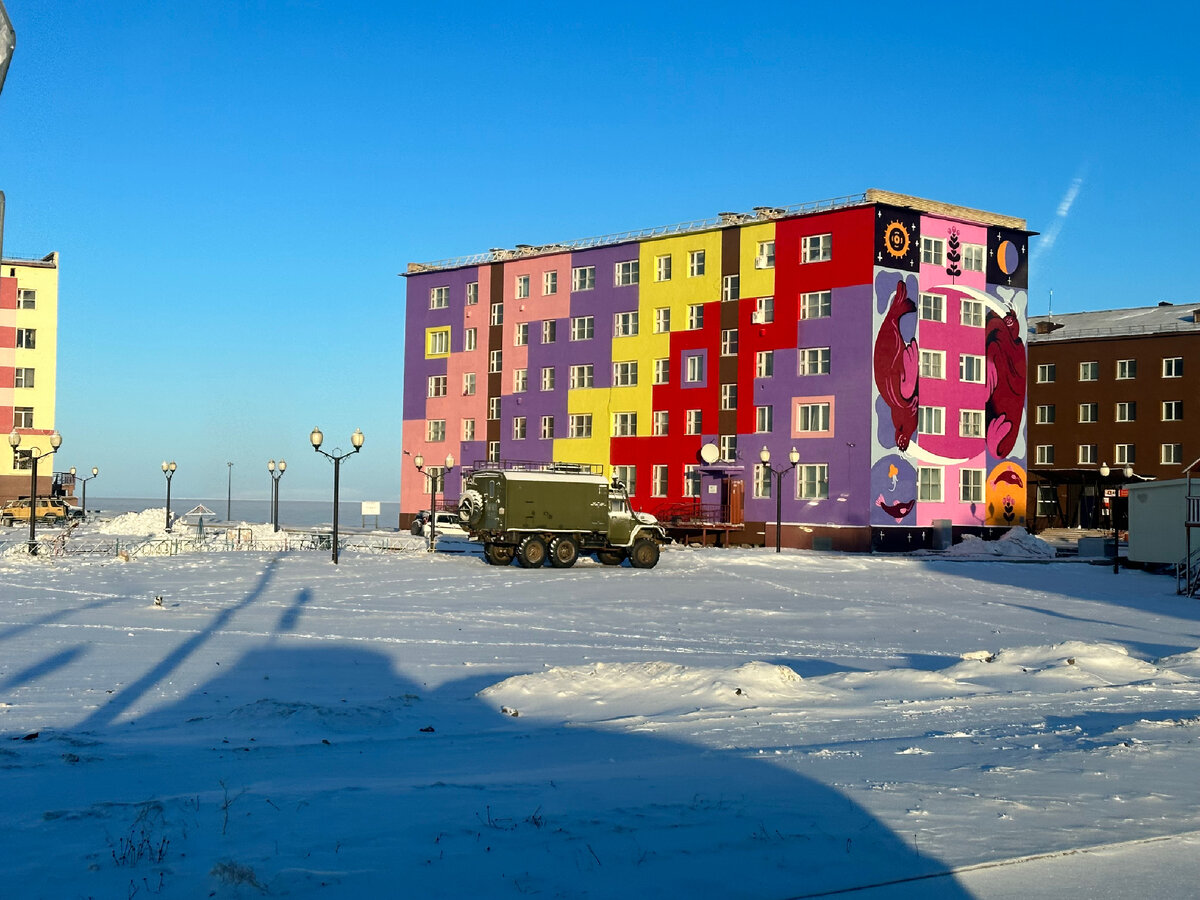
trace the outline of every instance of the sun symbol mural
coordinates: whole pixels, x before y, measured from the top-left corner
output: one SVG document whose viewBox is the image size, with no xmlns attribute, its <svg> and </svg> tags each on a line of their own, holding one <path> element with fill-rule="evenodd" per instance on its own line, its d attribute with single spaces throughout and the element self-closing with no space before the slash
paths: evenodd
<svg viewBox="0 0 1200 900">
<path fill-rule="evenodd" d="M 909 233 L 906 227 L 898 221 L 893 220 L 886 226 L 884 243 L 888 253 L 894 258 L 899 259 L 904 258 L 909 251 L 910 239 Z"/>
</svg>

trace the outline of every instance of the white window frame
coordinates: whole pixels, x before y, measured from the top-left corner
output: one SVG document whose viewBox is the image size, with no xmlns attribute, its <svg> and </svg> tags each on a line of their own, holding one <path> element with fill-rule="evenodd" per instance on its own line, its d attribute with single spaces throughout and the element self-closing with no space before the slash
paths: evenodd
<svg viewBox="0 0 1200 900">
<path fill-rule="evenodd" d="M 463 396 L 472 396 L 476 394 L 477 388 L 477 377 L 476 373 L 472 372 L 463 374 L 463 381 L 462 390 Z"/>
<path fill-rule="evenodd" d="M 1098 422 L 1098 411 L 1099 407 L 1097 402 L 1085 402 L 1078 405 L 1078 411 L 1077 422 L 1080 424 L 1094 424 Z"/>
<path fill-rule="evenodd" d="M 694 354 L 685 357 L 686 372 L 685 377 L 686 382 L 691 384 L 703 382 L 704 378 L 703 366 L 704 358 L 701 354 Z"/>
<path fill-rule="evenodd" d="M 664 254 L 655 257 L 655 280 L 658 282 L 670 281 L 672 276 L 672 258 L 671 254 Z"/>
<path fill-rule="evenodd" d="M 695 498 L 700 496 L 700 469 L 699 465 L 693 464 L 683 466 L 683 487 L 682 496 L 686 498 Z"/>
<path fill-rule="evenodd" d="M 805 402 L 797 403 L 796 410 L 795 431 L 800 434 L 821 434 L 830 432 L 833 412 L 831 403 L 827 401 Z"/>
<path fill-rule="evenodd" d="M 444 285 L 430 288 L 430 309 L 443 309 L 448 307 L 449 287 Z"/>
<path fill-rule="evenodd" d="M 1183 378 L 1183 357 L 1165 357 L 1162 361 L 1162 378 Z"/>
<path fill-rule="evenodd" d="M 35 387 L 35 367 L 14 367 L 14 388 L 26 388 L 31 389 Z"/>
<path fill-rule="evenodd" d="M 638 360 L 623 360 L 613 362 L 613 372 L 612 381 L 613 387 L 633 387 L 638 385 Z"/>
<path fill-rule="evenodd" d="M 502 325 L 504 316 L 503 313 L 504 308 L 503 303 L 496 302 L 490 304 L 489 319 L 489 324 L 492 326 Z"/>
<path fill-rule="evenodd" d="M 1116 443 L 1114 446 L 1114 465 L 1119 466 L 1131 465 L 1136 465 L 1136 448 L 1134 443 Z"/>
<path fill-rule="evenodd" d="M 652 436 L 666 436 L 669 432 L 669 410 L 655 410 L 652 414 Z"/>
<path fill-rule="evenodd" d="M 529 342 L 529 322 L 523 322 L 514 324 L 513 339 L 514 346 L 526 346 Z"/>
<path fill-rule="evenodd" d="M 986 258 L 986 249 L 982 244 L 966 243 L 961 244 L 962 250 L 963 271 L 981 272 L 985 272 Z"/>
<path fill-rule="evenodd" d="M 1046 363 L 1044 364 L 1038 364 L 1036 370 L 1036 383 L 1054 383 L 1056 380 L 1056 363 Z"/>
<path fill-rule="evenodd" d="M 1137 360 L 1135 359 L 1121 359 L 1116 361 L 1116 380 L 1132 380 L 1136 378 L 1137 372 Z"/>
<path fill-rule="evenodd" d="M 544 345 L 556 342 L 557 328 L 557 319 L 547 319 L 542 321 L 542 328 L 541 343 Z"/>
<path fill-rule="evenodd" d="M 555 417 L 552 415 L 542 415 L 540 422 L 540 440 L 552 440 L 555 436 Z"/>
<path fill-rule="evenodd" d="M 670 333 L 671 308 L 667 307 L 660 307 L 655 309 L 655 318 L 654 333 Z"/>
<path fill-rule="evenodd" d="M 803 236 L 801 242 L 801 264 L 829 261 L 832 259 L 832 233 L 819 234 Z"/>
<path fill-rule="evenodd" d="M 763 378 L 773 377 L 774 373 L 774 350 L 765 350 L 756 352 L 756 377 Z"/>
<path fill-rule="evenodd" d="M 581 266 L 572 268 L 572 292 L 576 292 L 589 291 L 595 289 L 595 265 L 590 266 Z"/>
<path fill-rule="evenodd" d="M 928 292 L 919 292 L 919 303 L 918 318 L 923 321 L 927 321 L 945 323 L 945 297 L 940 294 Z"/>
<path fill-rule="evenodd" d="M 653 384 L 658 385 L 670 383 L 670 358 L 655 358 L 654 364 Z"/>
<path fill-rule="evenodd" d="M 986 319 L 985 308 L 983 302 L 972 300 L 964 299 L 960 301 L 960 324 L 967 327 L 984 327 Z"/>
<path fill-rule="evenodd" d="M 1161 421 L 1168 422 L 1182 421 L 1183 417 L 1183 400 L 1161 401 Z"/>
<path fill-rule="evenodd" d="M 757 241 L 755 260 L 755 269 L 771 269 L 775 268 L 775 240 Z"/>
<path fill-rule="evenodd" d="M 959 381 L 965 383 L 983 384 L 985 380 L 985 356 L 973 354 L 960 354 L 959 360 L 960 364 Z"/>
<path fill-rule="evenodd" d="M 814 500 L 829 499 L 829 489 L 828 464 L 822 463 L 800 464 L 796 471 L 796 491 L 798 499 L 807 500 Z"/>
<path fill-rule="evenodd" d="M 1182 465 L 1182 443 L 1164 443 L 1160 445 L 1160 463 L 1163 465 Z"/>
<path fill-rule="evenodd" d="M 626 286 L 637 285 L 639 282 L 639 259 L 621 261 L 614 263 L 614 286 Z"/>
<path fill-rule="evenodd" d="M 917 470 L 918 502 L 944 502 L 944 468 L 939 466 L 921 466 Z"/>
<path fill-rule="evenodd" d="M 468 328 L 464 330 L 464 344 L 463 348 L 465 352 L 473 351 L 477 349 L 477 328 Z"/>
<path fill-rule="evenodd" d="M 558 272 L 555 270 L 548 270 L 543 272 L 543 296 L 556 295 L 558 291 L 557 286 L 557 280 Z"/>
<path fill-rule="evenodd" d="M 556 370 L 554 366 L 541 367 L 540 380 L 540 387 L 542 391 L 553 391 L 556 387 Z"/>
<path fill-rule="evenodd" d="M 945 264 L 945 239 L 927 236 L 921 236 L 921 263 L 940 266 Z"/>
<path fill-rule="evenodd" d="M 592 437 L 592 414 L 587 413 L 569 415 L 569 426 L 568 437 L 572 439 L 586 439 Z"/>
<path fill-rule="evenodd" d="M 445 441 L 446 419 L 428 419 L 426 423 L 427 425 L 426 441 L 432 443 L 441 442 Z"/>
<path fill-rule="evenodd" d="M 688 306 L 688 317 L 687 326 L 688 330 L 699 330 L 703 328 L 704 322 L 704 304 L 692 304 Z"/>
<path fill-rule="evenodd" d="M 477 305 L 479 301 L 479 282 L 468 282 L 466 288 L 465 305 Z"/>
<path fill-rule="evenodd" d="M 720 409 L 725 411 L 736 410 L 738 399 L 738 385 L 735 383 L 725 383 L 720 385 Z"/>
<path fill-rule="evenodd" d="M 703 411 L 700 409 L 690 409 L 686 411 L 686 421 L 685 434 L 690 435 L 698 435 L 703 433 L 702 429 L 703 421 Z"/>
<path fill-rule="evenodd" d="M 702 277 L 705 273 L 706 265 L 705 250 L 702 249 L 698 250 L 693 250 L 688 252 L 688 277 Z"/>
<path fill-rule="evenodd" d="M 755 429 L 756 433 L 769 433 L 773 432 L 773 405 L 764 405 L 755 407 Z"/>
<path fill-rule="evenodd" d="M 637 411 L 620 411 L 612 413 L 612 437 L 637 437 Z"/>
<path fill-rule="evenodd" d="M 756 324 L 769 324 L 774 322 L 774 295 L 769 295 L 757 298 L 755 308 L 753 319 Z"/>
<path fill-rule="evenodd" d="M 1120 401 L 1115 404 L 1114 421 L 1120 423 L 1128 423 L 1137 421 L 1137 405 L 1136 401 Z"/>
<path fill-rule="evenodd" d="M 1098 446 L 1095 444 L 1079 444 L 1077 447 L 1077 462 L 1081 465 L 1096 465 L 1098 458 Z"/>
<path fill-rule="evenodd" d="M 921 404 L 918 408 L 918 433 L 922 435 L 945 435 L 945 407 Z"/>
<path fill-rule="evenodd" d="M 669 490 L 669 469 L 668 465 L 662 464 L 654 464 L 652 467 L 652 497 L 664 497 L 668 496 Z"/>
<path fill-rule="evenodd" d="M 721 333 L 721 356 L 725 357 L 736 356 L 738 352 L 739 340 L 739 332 L 735 329 L 724 329 Z"/>
<path fill-rule="evenodd" d="M 525 440 L 527 435 L 527 418 L 524 416 L 514 416 L 512 422 L 512 438 L 514 441 L 519 440 Z"/>
<path fill-rule="evenodd" d="M 936 350 L 920 349 L 920 377 L 924 378 L 939 379 L 945 379 L 945 358 L 946 352 L 942 350 Z"/>
<path fill-rule="evenodd" d="M 959 503 L 982 503 L 985 496 L 984 492 L 985 470 L 974 468 L 961 468 L 959 472 Z"/>
<path fill-rule="evenodd" d="M 801 319 L 807 319 L 831 318 L 832 290 L 806 292 L 801 295 Z"/>
<path fill-rule="evenodd" d="M 513 393 L 525 393 L 528 389 L 528 372 L 527 368 L 513 368 Z"/>
<path fill-rule="evenodd" d="M 434 356 L 443 356 L 449 354 L 450 350 L 450 329 L 439 329 L 429 332 L 429 355 Z"/>
<path fill-rule="evenodd" d="M 570 367 L 569 376 L 569 385 L 571 389 L 584 389 L 594 387 L 594 364 L 577 364 Z"/>
<path fill-rule="evenodd" d="M 1048 424 L 1055 424 L 1056 418 L 1056 411 L 1055 404 L 1042 404 L 1036 406 L 1035 413 L 1035 424 L 1043 425 Z"/>
<path fill-rule="evenodd" d="M 807 347 L 798 349 L 798 375 L 805 376 L 831 374 L 831 347 Z"/>
<path fill-rule="evenodd" d="M 719 459 L 726 462 L 734 462 L 737 458 L 737 434 L 723 434 L 718 436 L 718 449 Z"/>
<path fill-rule="evenodd" d="M 1099 361 L 1084 361 L 1079 364 L 1078 382 L 1094 382 L 1099 380 Z"/>
<path fill-rule="evenodd" d="M 36 301 L 37 293 L 36 289 L 28 288 L 17 288 L 17 309 L 36 309 L 37 303 Z"/>
<path fill-rule="evenodd" d="M 489 374 L 494 374 L 502 372 L 503 360 L 502 351 L 498 349 L 489 351 Z"/>
<path fill-rule="evenodd" d="M 1035 449 L 1035 465 L 1041 465 L 1050 466 L 1054 465 L 1055 459 L 1055 445 L 1049 444 L 1047 445 L 1037 445 Z"/>
<path fill-rule="evenodd" d="M 722 301 L 731 301 L 740 299 L 740 274 L 729 274 L 722 277 Z"/>
<path fill-rule="evenodd" d="M 529 274 L 523 274 L 515 277 L 514 292 L 515 299 L 526 299 L 530 297 L 531 287 L 531 278 Z"/>
<path fill-rule="evenodd" d="M 773 479 L 773 473 L 769 465 L 760 463 L 754 465 L 752 495 L 754 499 L 768 499 L 772 497 Z"/>
<path fill-rule="evenodd" d="M 464 418 L 462 421 L 462 440 L 465 442 L 470 441 L 474 441 L 476 433 L 475 426 L 475 418 Z"/>
<path fill-rule="evenodd" d="M 628 311 L 614 314 L 614 337 L 628 337 L 637 336 L 639 332 L 639 315 L 637 311 Z"/>
<path fill-rule="evenodd" d="M 580 316 L 571 318 L 571 341 L 584 341 L 593 339 L 594 335 L 594 317 L 590 315 Z"/>
<path fill-rule="evenodd" d="M 427 382 L 427 398 L 439 398 L 448 396 L 448 376 L 443 374 L 429 376 Z"/>
</svg>

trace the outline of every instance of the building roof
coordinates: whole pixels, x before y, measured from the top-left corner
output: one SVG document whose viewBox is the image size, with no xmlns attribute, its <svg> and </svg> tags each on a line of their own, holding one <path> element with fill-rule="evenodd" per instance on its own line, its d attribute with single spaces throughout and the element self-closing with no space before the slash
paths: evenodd
<svg viewBox="0 0 1200 900">
<path fill-rule="evenodd" d="M 882 204 L 905 207 L 929 214 L 987 225 L 994 225 L 1024 231 L 1027 223 L 1024 219 L 877 189 L 869 189 L 862 193 L 824 200 L 795 204 L 784 207 L 755 207 L 750 213 L 724 212 L 712 217 L 674 224 L 613 233 L 599 236 L 541 245 L 518 244 L 514 249 L 494 248 L 487 252 L 424 263 L 410 262 L 403 276 L 550 254 L 568 252 L 674 235 L 700 232 L 736 225 L 808 215 L 859 206 Z"/>
<path fill-rule="evenodd" d="M 0 261 L 0 265 L 9 266 L 18 266 L 36 268 L 56 268 L 58 263 L 58 252 L 54 251 L 39 258 L 29 258 L 17 257 L 5 255 Z"/>
<path fill-rule="evenodd" d="M 1185 332 L 1200 333 L 1200 301 L 1178 305 L 1163 303 L 1156 306 L 1030 317 L 1027 329 L 1028 341 L 1036 343 L 1120 337 L 1132 337 Z"/>
</svg>

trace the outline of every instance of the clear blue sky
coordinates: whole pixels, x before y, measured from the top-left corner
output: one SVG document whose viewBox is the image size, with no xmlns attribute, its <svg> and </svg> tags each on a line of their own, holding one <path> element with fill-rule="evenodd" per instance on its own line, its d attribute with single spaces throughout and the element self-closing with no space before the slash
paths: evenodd
<svg viewBox="0 0 1200 900">
<path fill-rule="evenodd" d="M 341 469 L 344 498 L 396 500 L 400 454 L 404 265 L 520 243 L 543 243 L 883 188 L 1023 217 L 1044 236 L 1032 243 L 1031 312 L 1044 313 L 1051 288 L 1056 312 L 1200 300 L 1196 282 L 1200 66 L 1193 38 L 1200 15 L 1185 4 L 763 4 L 417 4 L 323 0 L 193 3 L 140 0 L 6 0 L 18 44 L 0 104 L 0 188 L 8 194 L 5 252 L 24 256 L 61 252 L 58 425 L 65 438 L 57 468 L 101 466 L 93 496 L 160 496 L 164 457 L 180 464 L 173 491 L 181 497 L 223 497 L 232 460 L 235 497 L 267 496 L 266 459 L 287 457 L 284 498 L 321 500 L 330 496 L 331 468 L 307 444 L 314 423 L 345 450 L 356 426 L 366 433 L 365 450 Z"/>
</svg>

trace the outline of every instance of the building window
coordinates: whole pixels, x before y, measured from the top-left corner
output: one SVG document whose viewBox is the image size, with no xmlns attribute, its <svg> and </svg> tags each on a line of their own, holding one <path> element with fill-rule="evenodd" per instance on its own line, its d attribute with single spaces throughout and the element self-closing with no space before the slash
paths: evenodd
<svg viewBox="0 0 1200 900">
<path fill-rule="evenodd" d="M 1135 445 L 1131 443 L 1119 443 L 1114 445 L 1114 464 L 1118 466 L 1134 465 L 1136 461 L 1135 456 Z"/>
<path fill-rule="evenodd" d="M 698 355 L 685 356 L 686 370 L 685 378 L 688 383 L 697 383 L 703 381 L 703 356 Z"/>
<path fill-rule="evenodd" d="M 1035 419 L 1035 424 L 1054 424 L 1055 420 L 1055 404 L 1045 404 L 1036 406 Z"/>
<path fill-rule="evenodd" d="M 919 308 L 919 318 L 926 321 L 945 322 L 944 296 L 938 294 L 921 292 L 919 296 L 920 303 Z"/>
<path fill-rule="evenodd" d="M 639 262 L 637 259 L 628 261 L 618 262 L 615 265 L 614 277 L 616 286 L 626 286 L 639 284 Z"/>
<path fill-rule="evenodd" d="M 541 417 L 540 428 L 540 438 L 543 440 L 549 440 L 554 438 L 555 434 L 555 417 L 549 415 Z"/>
<path fill-rule="evenodd" d="M 773 405 L 756 406 L 756 423 L 755 427 L 756 433 L 771 433 L 773 430 Z"/>
<path fill-rule="evenodd" d="M 1078 411 L 1078 419 L 1079 423 L 1094 423 L 1098 421 L 1098 403 L 1093 402 L 1079 404 Z"/>
<path fill-rule="evenodd" d="M 627 387 L 636 386 L 638 382 L 638 361 L 621 361 L 613 363 L 613 387 Z"/>
<path fill-rule="evenodd" d="M 945 243 L 944 239 L 928 237 L 921 237 L 921 262 L 924 264 L 931 264 L 940 266 L 944 264 L 944 253 Z"/>
<path fill-rule="evenodd" d="M 556 372 L 555 367 L 543 367 L 541 370 L 540 382 L 542 391 L 553 391 L 556 386 Z"/>
<path fill-rule="evenodd" d="M 479 286 L 478 282 L 471 282 L 466 285 L 466 305 L 474 305 L 478 304 L 479 296 Z"/>
<path fill-rule="evenodd" d="M 968 383 L 984 383 L 984 356 L 963 354 L 960 357 L 960 381 Z"/>
<path fill-rule="evenodd" d="M 464 396 L 472 396 L 476 394 L 477 384 L 477 378 L 476 373 L 464 373 L 463 380 L 462 392 Z"/>
<path fill-rule="evenodd" d="M 558 284 L 557 275 L 557 271 L 552 270 L 543 272 L 543 295 L 547 296 L 557 294 Z"/>
<path fill-rule="evenodd" d="M 475 440 L 475 418 L 467 418 L 462 420 L 462 441 L 471 441 Z"/>
<path fill-rule="evenodd" d="M 430 289 L 430 309 L 440 309 L 448 307 L 449 286 L 438 286 Z"/>
<path fill-rule="evenodd" d="M 759 351 L 756 355 L 756 377 L 770 377 L 774 375 L 773 366 L 773 351 L 769 350 L 765 351 Z"/>
<path fill-rule="evenodd" d="M 737 395 L 738 393 L 736 384 L 722 384 L 720 387 L 720 408 L 723 410 L 736 410 L 737 406 Z"/>
<path fill-rule="evenodd" d="M 27 288 L 18 288 L 17 295 L 17 308 L 22 309 L 36 309 L 36 290 Z"/>
<path fill-rule="evenodd" d="M 754 466 L 753 485 L 753 497 L 757 499 L 769 499 L 772 495 L 772 472 L 768 464 L 757 464 Z"/>
<path fill-rule="evenodd" d="M 656 256 L 655 261 L 655 280 L 660 282 L 671 280 L 672 270 L 672 256 L 668 254 Z"/>
<path fill-rule="evenodd" d="M 501 411 L 501 397 L 490 397 L 488 400 L 488 419 L 494 421 L 500 419 Z"/>
<path fill-rule="evenodd" d="M 1127 380 L 1136 378 L 1137 370 L 1137 363 L 1136 359 L 1123 359 L 1117 361 L 1116 368 L 1116 378 L 1119 380 Z"/>
<path fill-rule="evenodd" d="M 722 331 L 721 336 L 721 356 L 737 356 L 739 340 L 739 332 L 735 329 L 727 329 Z"/>
<path fill-rule="evenodd" d="M 629 497 L 636 495 L 636 466 L 628 465 L 615 465 L 613 468 L 613 476 L 615 480 L 624 485 L 626 491 Z"/>
<path fill-rule="evenodd" d="M 758 242 L 755 259 L 755 268 L 760 269 L 769 269 L 775 267 L 775 240 Z"/>
<path fill-rule="evenodd" d="M 13 455 L 12 469 L 15 471 L 29 471 L 32 467 L 32 461 L 33 459 L 31 450 L 17 450 Z"/>
<path fill-rule="evenodd" d="M 801 433 L 812 432 L 830 432 L 831 404 L 827 402 L 820 403 L 801 403 L 797 405 L 796 431 Z"/>
<path fill-rule="evenodd" d="M 740 275 L 736 274 L 732 274 L 723 276 L 722 287 L 722 301 L 728 301 L 740 299 Z"/>
<path fill-rule="evenodd" d="M 515 283 L 515 299 L 527 299 L 530 295 L 530 276 L 526 274 L 516 276 Z"/>
<path fill-rule="evenodd" d="M 831 316 L 831 291 L 808 292 L 801 295 L 801 319 L 808 319 L 827 318 Z"/>
<path fill-rule="evenodd" d="M 684 476 L 683 491 L 683 497 L 694 498 L 699 497 L 700 493 L 700 478 L 699 465 L 684 465 L 683 478 Z"/>
<path fill-rule="evenodd" d="M 487 460 L 490 462 L 500 462 L 500 441 L 489 441 L 487 445 Z"/>
<path fill-rule="evenodd" d="M 705 250 L 695 250 L 689 252 L 688 256 L 689 268 L 689 277 L 697 277 L 705 275 Z"/>
<path fill-rule="evenodd" d="M 22 429 L 30 429 L 34 427 L 34 408 L 30 407 L 14 407 L 13 412 L 13 428 Z"/>
<path fill-rule="evenodd" d="M 964 326 L 973 327 L 983 327 L 985 322 L 985 315 L 983 302 L 963 299 L 960 303 L 960 324 Z"/>
<path fill-rule="evenodd" d="M 571 340 L 576 341 L 591 340 L 594 335 L 594 318 L 590 315 L 571 318 Z"/>
<path fill-rule="evenodd" d="M 573 389 L 594 387 L 594 364 L 580 364 L 570 366 L 569 381 L 569 386 Z"/>
<path fill-rule="evenodd" d="M 1095 465 L 1097 461 L 1097 445 L 1093 444 L 1078 445 L 1078 453 L 1077 460 L 1080 465 Z"/>
<path fill-rule="evenodd" d="M 963 267 L 964 271 L 984 272 L 985 258 L 985 250 L 984 245 L 964 243 L 962 246 L 962 253 Z"/>
<path fill-rule="evenodd" d="M 653 412 L 653 436 L 666 436 L 669 432 L 669 411 L 663 410 L 657 410 Z"/>
<path fill-rule="evenodd" d="M 652 468 L 652 496 L 657 497 L 666 497 L 669 489 L 668 466 L 656 464 Z"/>
<path fill-rule="evenodd" d="M 428 332 L 428 347 L 427 356 L 434 356 L 445 355 L 449 353 L 450 337 L 450 333 L 449 329 L 441 329 Z"/>
<path fill-rule="evenodd" d="M 923 405 L 918 408 L 918 432 L 923 435 L 944 435 L 944 407 L 928 406 Z"/>
<path fill-rule="evenodd" d="M 1162 365 L 1162 378 L 1181 378 L 1183 375 L 1183 357 L 1174 357 L 1172 358 L 1164 358 Z"/>
<path fill-rule="evenodd" d="M 569 417 L 569 432 L 568 436 L 571 438 L 590 438 L 592 435 L 592 414 L 571 414 Z"/>
<path fill-rule="evenodd" d="M 944 378 L 945 362 L 945 351 L 937 350 L 920 350 L 920 377 L 940 379 Z"/>
<path fill-rule="evenodd" d="M 527 432 L 527 419 L 523 416 L 518 416 L 513 418 L 512 423 L 512 436 L 513 440 L 525 440 Z"/>
<path fill-rule="evenodd" d="M 801 348 L 798 354 L 799 366 L 798 375 L 812 375 L 829 374 L 831 370 L 831 352 L 829 347 L 822 347 L 818 348 Z"/>
<path fill-rule="evenodd" d="M 524 346 L 528 344 L 529 334 L 529 323 L 525 322 L 514 325 L 514 346 Z"/>
<path fill-rule="evenodd" d="M 464 351 L 474 351 L 477 347 L 477 328 L 469 328 L 464 330 Z"/>
<path fill-rule="evenodd" d="M 1099 373 L 1099 365 L 1098 361 L 1088 361 L 1079 363 L 1079 376 L 1078 380 L 1081 382 L 1091 382 L 1098 381 Z"/>
<path fill-rule="evenodd" d="M 802 499 L 829 499 L 828 464 L 805 464 L 797 467 L 797 496 Z"/>
<path fill-rule="evenodd" d="M 1163 443 L 1160 449 L 1160 460 L 1163 465 L 1182 465 L 1182 443 Z"/>
<path fill-rule="evenodd" d="M 832 233 L 807 236 L 802 238 L 801 247 L 801 263 L 828 261 L 832 259 Z"/>
<path fill-rule="evenodd" d="M 503 325 L 503 303 L 492 303 L 490 306 L 490 317 L 489 321 L 492 326 Z"/>
<path fill-rule="evenodd" d="M 654 329 L 655 333 L 666 333 L 670 331 L 670 327 L 671 311 L 669 307 L 663 307 L 655 309 L 655 322 Z"/>
<path fill-rule="evenodd" d="M 697 330 L 702 328 L 704 324 L 704 308 L 703 304 L 693 304 L 688 306 L 688 313 L 687 326 L 689 330 Z"/>
<path fill-rule="evenodd" d="M 527 391 L 527 368 L 517 368 L 513 370 L 513 393 L 523 393 Z"/>
<path fill-rule="evenodd" d="M 427 388 L 427 397 L 432 398 L 445 397 L 448 393 L 448 377 L 445 375 L 437 375 L 428 377 Z"/>
<path fill-rule="evenodd" d="M 1038 364 L 1036 371 L 1036 379 L 1037 383 L 1053 383 L 1056 379 L 1056 364 Z"/>
<path fill-rule="evenodd" d="M 19 388 L 33 388 L 35 385 L 35 369 L 31 367 L 18 367 L 14 369 L 14 387 Z"/>
<path fill-rule="evenodd" d="M 502 350 L 493 350 L 489 352 L 489 373 L 498 373 L 502 371 Z"/>
<path fill-rule="evenodd" d="M 1135 401 L 1128 402 L 1117 402 L 1116 409 L 1115 421 L 1120 422 L 1131 422 L 1136 421 L 1137 405 Z"/>
<path fill-rule="evenodd" d="M 638 312 L 634 312 L 615 313 L 614 322 L 614 337 L 636 336 L 638 333 Z"/>
<path fill-rule="evenodd" d="M 686 411 L 686 422 L 685 433 L 689 435 L 698 435 L 702 433 L 702 410 L 698 409 L 691 409 Z"/>
<path fill-rule="evenodd" d="M 918 472 L 918 501 L 940 502 L 943 500 L 943 470 L 939 467 L 919 467 Z"/>
<path fill-rule="evenodd" d="M 550 344 L 556 342 L 557 326 L 557 320 L 551 319 L 542 321 L 542 344 Z"/>
<path fill-rule="evenodd" d="M 441 442 L 445 440 L 445 433 L 446 423 L 444 419 L 432 419 L 427 421 L 427 441 L 432 442 Z"/>
<path fill-rule="evenodd" d="M 773 296 L 766 296 L 757 299 L 755 312 L 753 317 L 756 324 L 766 324 L 774 322 L 774 300 Z"/>
<path fill-rule="evenodd" d="M 1183 401 L 1179 400 L 1173 401 L 1164 401 L 1162 404 L 1162 421 L 1181 421 L 1183 417 Z"/>
<path fill-rule="evenodd" d="M 984 498 L 984 469 L 967 469 L 960 469 L 960 502 L 967 503 L 982 503 Z"/>
<path fill-rule="evenodd" d="M 35 349 L 36 345 L 36 329 L 24 328 L 18 328 L 16 331 L 16 348 L 21 349 Z"/>
<path fill-rule="evenodd" d="M 1055 458 L 1054 449 L 1054 445 L 1038 445 L 1036 448 L 1036 464 L 1050 466 L 1054 465 Z"/>
<path fill-rule="evenodd" d="M 654 360 L 654 384 L 665 384 L 669 383 L 670 377 L 670 363 L 669 358 L 659 358 Z"/>
<path fill-rule="evenodd" d="M 585 266 L 572 268 L 572 291 L 586 291 L 593 290 L 595 286 L 595 266 Z"/>
<path fill-rule="evenodd" d="M 719 458 L 724 461 L 729 462 L 735 461 L 737 457 L 737 435 L 720 435 L 718 440 L 719 450 Z"/>
<path fill-rule="evenodd" d="M 983 410 L 974 410 L 962 409 L 960 413 L 960 436 L 966 438 L 980 438 L 984 436 L 984 422 L 985 416 Z"/>
</svg>

